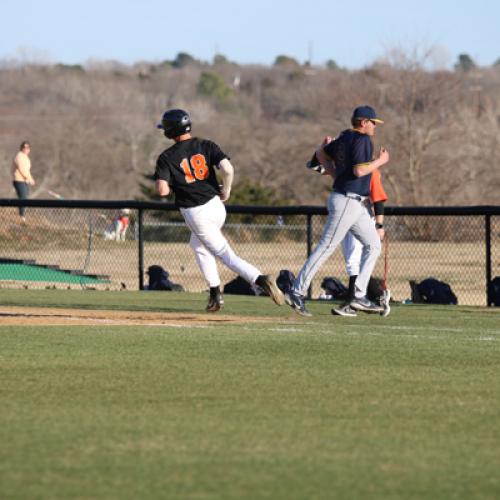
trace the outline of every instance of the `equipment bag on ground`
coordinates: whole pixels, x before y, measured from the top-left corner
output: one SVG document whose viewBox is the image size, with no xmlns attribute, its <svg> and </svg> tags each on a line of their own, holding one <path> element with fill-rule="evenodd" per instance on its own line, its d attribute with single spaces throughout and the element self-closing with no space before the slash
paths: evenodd
<svg viewBox="0 0 500 500">
<path fill-rule="evenodd" d="M 415 303 L 427 303 L 449 305 L 457 305 L 458 302 L 457 297 L 453 292 L 449 284 L 438 280 L 434 278 L 428 278 L 417 284 L 415 281 L 410 281 L 410 285 L 412 289 L 412 301 Z"/>
</svg>

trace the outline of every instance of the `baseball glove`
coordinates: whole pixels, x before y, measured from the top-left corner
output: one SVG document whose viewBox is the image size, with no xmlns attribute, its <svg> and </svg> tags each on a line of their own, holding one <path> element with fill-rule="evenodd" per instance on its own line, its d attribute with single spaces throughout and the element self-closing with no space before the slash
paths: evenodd
<svg viewBox="0 0 500 500">
<path fill-rule="evenodd" d="M 316 172 L 322 175 L 323 174 L 325 173 L 325 168 L 321 165 L 317 159 L 316 154 L 317 153 L 314 153 L 311 159 L 307 162 L 306 163 L 306 168 L 307 168 Z"/>
</svg>

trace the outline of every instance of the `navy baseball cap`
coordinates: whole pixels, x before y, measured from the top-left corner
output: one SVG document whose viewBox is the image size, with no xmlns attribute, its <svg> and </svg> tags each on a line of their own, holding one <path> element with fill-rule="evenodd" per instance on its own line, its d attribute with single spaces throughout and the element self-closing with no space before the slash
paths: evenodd
<svg viewBox="0 0 500 500">
<path fill-rule="evenodd" d="M 382 119 L 377 118 L 375 110 L 371 107 L 367 105 L 363 105 L 354 109 L 352 119 L 365 119 L 373 121 L 377 123 L 384 123 Z"/>
</svg>

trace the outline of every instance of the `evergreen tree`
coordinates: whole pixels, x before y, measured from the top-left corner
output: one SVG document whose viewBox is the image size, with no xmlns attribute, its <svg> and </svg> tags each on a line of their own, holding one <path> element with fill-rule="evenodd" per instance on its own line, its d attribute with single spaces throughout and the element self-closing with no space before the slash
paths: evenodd
<svg viewBox="0 0 500 500">
<path fill-rule="evenodd" d="M 469 55 L 464 53 L 459 55 L 458 61 L 455 65 L 455 69 L 467 72 L 475 68 L 476 68 L 476 64 L 473 60 Z"/>
</svg>

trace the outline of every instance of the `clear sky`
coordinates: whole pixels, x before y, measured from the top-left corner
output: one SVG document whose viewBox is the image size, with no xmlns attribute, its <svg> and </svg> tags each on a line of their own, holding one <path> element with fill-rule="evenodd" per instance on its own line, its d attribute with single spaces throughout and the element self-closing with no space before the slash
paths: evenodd
<svg viewBox="0 0 500 500">
<path fill-rule="evenodd" d="M 178 52 L 187 52 L 196 58 L 210 62 L 217 52 L 238 63 L 272 64 L 277 55 L 286 54 L 304 62 L 311 58 L 313 64 L 324 64 L 329 58 L 346 68 L 359 68 L 369 64 L 395 46 L 405 49 L 436 47 L 442 65 L 451 67 L 461 53 L 467 53 L 481 66 L 491 65 L 500 58 L 500 0 L 475 0 L 471 2 L 460 0 L 342 0 L 252 0 L 245 2 L 226 0 L 193 0 L 189 2 L 160 0 L 0 0 L 0 60 L 20 59 L 25 61 L 58 62 L 69 64 L 85 63 L 90 60 L 116 60 L 128 64 L 140 61 L 158 62 L 174 58 Z"/>
</svg>

